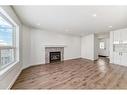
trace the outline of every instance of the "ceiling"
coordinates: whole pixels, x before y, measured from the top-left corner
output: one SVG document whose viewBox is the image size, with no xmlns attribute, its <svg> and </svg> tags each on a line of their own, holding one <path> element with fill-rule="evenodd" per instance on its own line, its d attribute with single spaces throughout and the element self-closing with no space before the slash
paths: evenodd
<svg viewBox="0 0 127 95">
<path fill-rule="evenodd" d="M 13 6 L 13 8 L 23 23 L 24 24 L 31 27 L 40 29 L 51 32 L 57 32 L 75 35 L 81 36 L 86 35 L 93 33 L 103 32 L 107 32 L 118 29 L 127 27 L 127 6 Z"/>
</svg>

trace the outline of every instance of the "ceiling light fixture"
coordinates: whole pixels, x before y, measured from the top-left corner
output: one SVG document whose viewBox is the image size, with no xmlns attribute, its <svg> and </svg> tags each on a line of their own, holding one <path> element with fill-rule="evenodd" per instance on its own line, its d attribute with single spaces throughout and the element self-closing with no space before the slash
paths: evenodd
<svg viewBox="0 0 127 95">
<path fill-rule="evenodd" d="M 112 28 L 112 26 L 107 26 L 110 28 Z"/>
<path fill-rule="evenodd" d="M 91 16 L 95 17 L 98 15 L 94 14 Z"/>
<path fill-rule="evenodd" d="M 36 24 L 39 26 L 40 26 L 40 23 Z"/>
</svg>

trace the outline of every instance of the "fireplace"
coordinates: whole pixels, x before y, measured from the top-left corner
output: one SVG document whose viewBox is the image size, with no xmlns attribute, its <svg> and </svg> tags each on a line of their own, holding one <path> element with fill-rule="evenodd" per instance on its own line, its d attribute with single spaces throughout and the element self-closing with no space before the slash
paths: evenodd
<svg viewBox="0 0 127 95">
<path fill-rule="evenodd" d="M 55 52 L 50 52 L 50 55 L 49 58 L 50 56 L 49 60 L 50 58 L 50 63 L 61 61 L 61 52 L 59 51 Z"/>
<path fill-rule="evenodd" d="M 64 47 L 45 47 L 45 63 L 49 63 L 59 61 L 63 61 L 64 59 Z M 54 57 L 50 57 L 50 56 L 54 56 L 54 54 L 58 56 Z M 59 57 L 59 58 L 58 59 L 58 57 Z M 51 59 L 50 60 L 50 58 L 51 58 Z M 52 58 L 53 58 L 53 59 L 52 60 Z M 54 61 L 54 59 L 55 59 L 55 60 Z M 57 60 L 56 61 L 56 59 L 57 59 Z"/>
</svg>

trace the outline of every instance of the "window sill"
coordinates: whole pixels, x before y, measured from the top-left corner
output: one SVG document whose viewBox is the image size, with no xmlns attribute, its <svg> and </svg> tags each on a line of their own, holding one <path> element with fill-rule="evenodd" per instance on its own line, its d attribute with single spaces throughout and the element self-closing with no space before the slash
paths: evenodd
<svg viewBox="0 0 127 95">
<path fill-rule="evenodd" d="M 13 71 L 13 67 L 20 62 L 18 61 L 15 62 L 11 64 L 7 67 L 2 70 L 0 70 L 0 80 L 4 78 L 12 69 Z"/>
</svg>

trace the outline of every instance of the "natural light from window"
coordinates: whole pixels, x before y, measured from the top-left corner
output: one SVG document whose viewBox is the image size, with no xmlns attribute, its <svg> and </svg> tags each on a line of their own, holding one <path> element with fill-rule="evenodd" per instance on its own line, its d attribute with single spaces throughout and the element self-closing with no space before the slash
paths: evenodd
<svg viewBox="0 0 127 95">
<path fill-rule="evenodd" d="M 4 14 L 3 15 L 1 11 L 0 13 L 0 70 L 8 66 L 16 61 L 16 27 Z"/>
<path fill-rule="evenodd" d="M 100 42 L 100 49 L 105 49 L 105 45 L 104 42 Z"/>
</svg>

